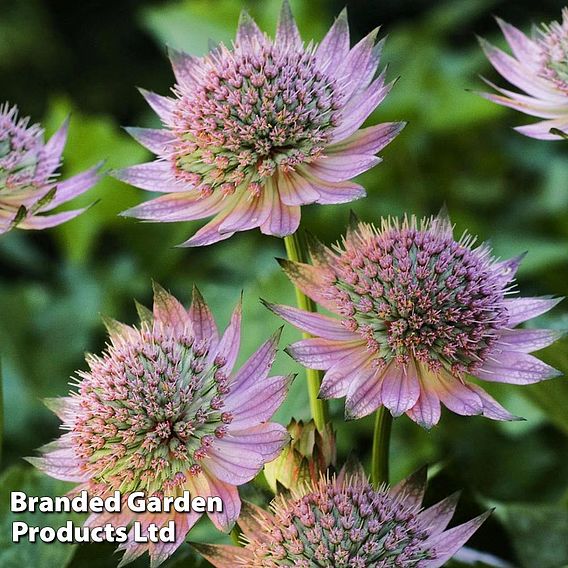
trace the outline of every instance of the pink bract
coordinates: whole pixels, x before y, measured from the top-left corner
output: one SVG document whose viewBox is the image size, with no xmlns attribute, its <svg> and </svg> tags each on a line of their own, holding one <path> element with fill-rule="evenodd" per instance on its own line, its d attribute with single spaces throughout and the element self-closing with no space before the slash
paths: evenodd
<svg viewBox="0 0 568 568">
<path fill-rule="evenodd" d="M 188 489 L 192 496 L 221 497 L 224 511 L 208 515 L 219 530 L 229 531 L 239 515 L 241 504 L 237 487 L 252 480 L 266 463 L 274 459 L 289 439 L 286 428 L 269 420 L 286 396 L 292 376 L 268 376 L 277 350 L 279 332 L 262 345 L 237 372 L 233 370 L 240 344 L 241 306 L 236 307 L 226 331 L 220 335 L 209 309 L 196 289 L 189 310 L 161 287 L 155 286 L 153 312 L 139 307 L 141 324 L 138 329 L 107 319 L 110 343 L 102 356 L 88 356 L 89 371 L 78 372 L 75 391 L 68 397 L 51 401 L 50 405 L 62 420 L 65 433 L 38 458 L 29 458 L 31 463 L 52 477 L 79 483 L 75 491 L 87 489 L 91 495 L 106 495 L 120 489 L 124 497 L 135 491 L 144 491 L 147 495 L 176 496 Z M 176 525 L 176 543 L 136 544 L 129 533 L 129 541 L 119 547 L 125 551 L 121 566 L 148 551 L 153 566 L 157 566 L 176 550 L 202 514 L 196 513 L 133 514 L 125 505 L 121 514 L 94 514 L 86 520 L 86 525 L 99 526 L 109 522 L 116 526 L 125 526 L 135 521 L 162 525 L 173 519 Z"/>
<path fill-rule="evenodd" d="M 309 313 L 288 306 L 268 305 L 277 315 L 315 337 L 296 342 L 287 348 L 288 353 L 304 366 L 325 371 L 320 393 L 321 398 L 346 397 L 346 415 L 349 419 L 362 417 L 385 405 L 394 416 L 405 414 L 423 427 L 430 428 L 440 420 L 441 403 L 454 412 L 463 415 L 482 415 L 495 420 L 515 420 L 512 416 L 470 378 L 521 385 L 533 383 L 558 375 L 557 371 L 529 353 L 552 344 L 562 334 L 546 329 L 517 329 L 517 325 L 552 309 L 561 299 L 507 297 L 514 292 L 513 281 L 522 257 L 497 262 L 488 245 L 474 246 L 475 239 L 466 233 L 455 241 L 450 221 L 443 215 L 420 222 L 413 218 L 383 220 L 380 228 L 355 221 L 342 244 L 331 249 L 315 242 L 312 252 L 312 265 L 282 260 L 284 269 L 295 285 L 316 302 L 338 317 Z"/>
<path fill-rule="evenodd" d="M 529 137 L 545 140 L 560 140 L 565 136 L 568 129 L 568 8 L 564 8 L 562 15 L 562 21 L 536 28 L 531 38 L 515 27 L 501 20 L 498 22 L 512 51 L 512 56 L 481 39 L 481 44 L 488 58 L 496 70 L 510 83 L 522 91 L 523 93 L 501 88 L 488 82 L 499 94 L 480 93 L 486 98 L 498 104 L 513 108 L 526 114 L 544 119 L 534 124 L 517 127 L 517 131 Z"/>
<path fill-rule="evenodd" d="M 48 215 L 53 209 L 90 189 L 99 179 L 97 166 L 63 181 L 57 180 L 57 170 L 61 163 L 61 158 L 67 135 L 68 121 L 45 143 L 42 129 L 38 124 L 29 125 L 29 118 L 18 118 L 18 108 L 7 103 L 0 105 L 0 235 L 14 228 L 29 229 L 46 229 L 68 221 L 83 212 L 85 208 Z"/>
<path fill-rule="evenodd" d="M 326 479 L 285 496 L 279 496 L 273 501 L 270 513 L 246 502 L 239 523 L 243 531 L 245 548 L 219 545 L 193 545 L 217 568 L 293 567 L 308 568 L 319 566 L 332 568 L 388 568 L 396 566 L 408 568 L 437 568 L 443 566 L 465 543 L 487 518 L 487 513 L 446 531 L 457 504 L 457 493 L 426 509 L 421 508 L 427 480 L 424 469 L 390 489 L 385 486 L 375 490 L 362 474 L 346 475 L 343 471 L 336 479 Z"/>
<path fill-rule="evenodd" d="M 349 180 L 382 161 L 375 155 L 400 132 L 404 123 L 386 123 L 360 129 L 361 125 L 391 90 L 392 83 L 385 83 L 385 73 L 377 73 L 383 42 L 376 43 L 377 29 L 351 48 L 346 12 L 342 12 L 319 45 L 302 41 L 289 7 L 285 0 L 274 41 L 262 32 L 248 14 L 242 13 L 233 48 L 221 45 L 202 58 L 172 51 L 170 56 L 176 78 L 172 98 L 146 92 L 142 93 L 163 123 L 164 129 L 130 128 L 129 132 L 157 156 L 157 160 L 115 172 L 116 177 L 142 189 L 166 194 L 126 211 L 125 215 L 148 221 L 169 222 L 214 218 L 183 245 L 200 246 L 229 238 L 236 232 L 259 227 L 263 233 L 282 237 L 294 233 L 299 226 L 301 206 L 313 203 L 330 204 L 350 202 L 366 195 L 363 187 Z"/>
</svg>

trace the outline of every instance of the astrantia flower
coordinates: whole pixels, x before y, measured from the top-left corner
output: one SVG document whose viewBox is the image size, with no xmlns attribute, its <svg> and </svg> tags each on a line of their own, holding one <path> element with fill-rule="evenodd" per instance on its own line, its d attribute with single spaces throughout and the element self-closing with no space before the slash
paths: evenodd
<svg viewBox="0 0 568 568">
<path fill-rule="evenodd" d="M 15 227 L 25 229 L 43 229 L 55 226 L 74 218 L 86 209 L 80 209 L 49 215 L 42 215 L 91 188 L 98 179 L 96 167 L 63 181 L 57 181 L 57 169 L 60 165 L 61 158 L 67 135 L 67 122 L 45 143 L 42 129 L 38 124 L 30 125 L 29 118 L 19 118 L 17 107 L 6 104 L 0 105 L 0 235 Z"/>
<path fill-rule="evenodd" d="M 454 528 L 445 530 L 453 515 L 458 499 L 457 493 L 425 510 L 421 507 L 425 488 L 425 475 L 417 474 L 390 489 L 384 486 L 376 491 L 362 475 L 348 476 L 342 473 L 337 479 L 322 479 L 319 483 L 294 492 L 289 496 L 278 496 L 271 505 L 271 513 L 247 503 L 239 520 L 246 544 L 244 548 L 215 545 L 194 545 L 217 568 L 291 567 L 302 568 L 320 567 L 325 568 L 436 568 L 444 565 L 463 545 L 487 518 L 487 513 Z"/>
<path fill-rule="evenodd" d="M 388 144 L 403 127 L 403 123 L 387 123 L 357 130 L 389 92 L 392 84 L 385 84 L 385 73 L 376 76 L 383 42 L 376 43 L 377 29 L 350 49 L 347 13 L 342 13 L 319 45 L 303 44 L 288 4 L 285 0 L 274 41 L 263 33 L 246 13 L 242 14 L 233 48 L 222 45 L 200 58 L 177 52 L 170 53 L 177 82 L 171 98 L 144 92 L 147 100 L 160 117 L 165 128 L 160 130 L 132 128 L 131 134 L 159 157 L 156 161 L 128 168 L 116 173 L 117 178 L 143 189 L 168 194 L 129 210 L 124 214 L 144 220 L 166 222 L 195 220 L 213 216 L 212 220 L 184 244 L 188 246 L 205 245 L 228 238 L 236 232 L 259 227 L 264 234 L 284 236 L 294 233 L 300 223 L 300 206 L 312 203 L 328 204 L 348 202 L 365 196 L 364 188 L 348 181 L 381 161 L 375 154 Z"/>
<path fill-rule="evenodd" d="M 268 421 L 286 395 L 291 376 L 268 376 L 277 349 L 278 333 L 264 344 L 237 372 L 232 372 L 240 342 L 241 307 L 237 306 L 226 332 L 220 337 L 209 309 L 198 292 L 194 291 L 192 306 L 187 311 L 173 296 L 156 286 L 153 313 L 141 307 L 141 327 L 136 329 L 113 321 L 108 324 L 111 343 L 101 356 L 88 356 L 89 371 L 79 373 L 76 392 L 56 402 L 54 408 L 68 431 L 39 458 L 31 458 L 32 463 L 53 477 L 81 483 L 76 490 L 86 489 L 92 494 L 105 495 L 119 489 L 123 495 L 142 490 L 148 495 L 180 495 L 188 489 L 192 496 L 219 496 L 224 502 L 223 513 L 210 513 L 211 520 L 220 530 L 229 531 L 240 513 L 240 502 L 237 486 L 250 481 L 267 462 L 275 458 L 289 438 L 285 427 Z M 176 525 L 176 542 L 171 544 L 137 544 L 131 539 L 121 547 L 125 549 L 123 564 L 149 551 L 153 566 L 157 566 L 179 546 L 201 514 L 195 513 L 132 514 L 126 506 L 121 514 L 93 515 L 86 522 L 93 527 L 109 522 L 115 526 L 127 525 L 134 520 L 161 525 L 173 519 Z"/>
<path fill-rule="evenodd" d="M 560 140 L 568 128 L 568 8 L 564 8 L 562 22 L 554 22 L 536 29 L 531 38 L 513 26 L 501 20 L 498 22 L 512 51 L 512 56 L 495 47 L 484 40 L 481 40 L 482 47 L 493 66 L 510 83 L 525 92 L 520 93 L 498 87 L 490 83 L 501 95 L 489 94 L 481 94 L 486 98 L 499 104 L 510 107 L 529 115 L 545 119 L 537 123 L 516 128 L 520 133 L 533 138 L 548 140 Z"/>
<path fill-rule="evenodd" d="M 364 223 L 355 223 L 340 246 L 330 249 L 317 244 L 312 254 L 313 265 L 283 261 L 284 269 L 297 286 L 315 301 L 340 317 L 334 318 L 284 306 L 268 306 L 285 320 L 316 337 L 293 343 L 287 351 L 305 367 L 326 370 L 319 395 L 324 398 L 346 397 L 346 415 L 351 418 L 363 417 L 384 404 L 395 417 L 404 413 L 428 429 L 439 421 L 441 403 L 460 415 L 481 415 L 497 420 L 515 419 L 477 385 L 467 379 L 469 375 L 488 381 L 527 385 L 557 375 L 555 370 L 529 353 L 551 344 L 559 336 L 554 330 L 514 329 L 520 323 L 544 313 L 558 303 L 558 298 L 508 298 L 521 257 L 501 262 L 494 259 L 488 245 L 473 246 L 475 239 L 467 234 L 455 241 L 450 223 L 444 216 L 419 222 L 415 219 L 383 220 L 380 229 Z"/>
</svg>

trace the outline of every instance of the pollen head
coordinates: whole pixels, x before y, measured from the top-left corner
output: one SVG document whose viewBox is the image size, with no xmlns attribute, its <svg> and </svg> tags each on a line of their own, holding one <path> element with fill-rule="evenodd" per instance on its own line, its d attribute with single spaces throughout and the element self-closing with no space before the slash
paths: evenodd
<svg viewBox="0 0 568 568">
<path fill-rule="evenodd" d="M 330 129 L 337 124 L 340 99 L 333 78 L 327 76 L 317 65 L 313 48 L 277 46 L 265 35 L 252 42 L 236 42 L 232 50 L 222 45 L 202 59 L 196 61 L 195 80 L 177 86 L 175 90 L 177 98 L 170 126 L 178 139 L 170 157 L 175 176 L 200 187 L 229 194 L 243 183 L 254 190 L 279 170 L 289 171 L 301 164 L 310 162 L 319 156 L 328 140 Z"/>
<path fill-rule="evenodd" d="M 252 563 L 248 559 L 246 566 L 295 566 L 299 568 L 309 568 L 314 565 L 357 568 L 403 566 L 407 568 L 419 567 L 422 561 L 432 558 L 435 554 L 424 545 L 429 535 L 416 517 L 420 509 L 414 500 L 407 501 L 391 494 L 386 487 L 376 490 L 365 480 L 359 477 L 343 481 L 323 479 L 311 488 L 307 488 L 303 493 L 286 497 L 279 496 L 272 505 L 273 517 L 264 517 L 262 530 L 256 539 L 252 534 L 246 547 L 252 554 Z"/>
<path fill-rule="evenodd" d="M 185 483 L 187 477 L 201 473 L 200 461 L 207 456 L 213 440 L 224 436 L 232 417 L 223 410 L 225 395 L 230 391 L 222 367 L 223 361 L 211 361 L 207 341 L 197 341 L 189 334 L 154 323 L 153 327 L 143 323 L 140 329 L 126 327 L 100 357 L 92 356 L 88 359 L 90 370 L 80 374 L 81 378 L 76 395 L 76 413 L 70 426 L 75 453 L 84 471 L 90 475 L 92 487 L 102 487 L 106 490 L 168 492 Z"/>
<path fill-rule="evenodd" d="M 546 78 L 554 82 L 556 86 L 568 95 L 568 9 L 564 8 L 561 22 L 553 22 L 547 25 L 543 25 L 539 31 L 537 40 L 541 51 L 541 75 Z"/>
<path fill-rule="evenodd" d="M 373 362 L 381 369 L 393 359 L 405 365 L 411 358 L 424 364 L 434 371 L 446 368 L 456 375 L 474 371 L 482 363 L 487 352 L 496 339 L 496 332 L 506 325 L 506 310 L 504 306 L 504 288 L 509 280 L 496 268 L 488 246 L 474 247 L 474 238 L 466 234 L 458 241 L 454 240 L 449 222 L 441 218 L 418 221 L 414 217 L 402 220 L 383 220 L 380 230 L 361 222 L 345 239 L 330 267 L 328 293 L 343 318 L 342 323 L 346 328 L 359 334 L 366 340 L 369 351 L 374 354 Z"/>
<path fill-rule="evenodd" d="M 41 157 L 43 145 L 43 130 L 37 125 L 29 125 L 29 118 L 19 118 L 17 106 L 0 105 L 0 191 L 6 190 L 29 189 L 40 185 L 46 181 L 38 167 Z"/>
</svg>

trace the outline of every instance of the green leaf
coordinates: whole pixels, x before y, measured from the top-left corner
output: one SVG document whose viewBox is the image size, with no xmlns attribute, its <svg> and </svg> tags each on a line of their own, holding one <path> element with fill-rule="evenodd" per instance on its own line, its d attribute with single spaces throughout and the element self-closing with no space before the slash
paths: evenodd
<svg viewBox="0 0 568 568">
<path fill-rule="evenodd" d="M 26 523 L 30 526 L 59 528 L 69 520 L 79 526 L 83 521 L 81 515 L 61 513 L 11 513 L 9 505 L 11 491 L 23 491 L 29 496 L 53 496 L 64 495 L 69 489 L 69 484 L 49 478 L 38 471 L 21 465 L 16 465 L 4 472 L 0 479 L 0 502 L 2 506 L 0 510 L 0 564 L 1 568 L 44 567 L 57 567 L 65 568 L 71 560 L 77 545 L 54 542 L 50 543 L 44 543 L 37 541 L 33 543 L 26 541 L 25 537 L 18 543 L 13 543 L 11 539 L 13 522 L 21 521 Z"/>
<path fill-rule="evenodd" d="M 568 563 L 568 509 L 553 505 L 517 504 L 503 504 L 497 507 L 496 514 L 506 528 L 517 555 L 518 561 L 523 568 L 558 568 L 564 566 Z"/>
</svg>

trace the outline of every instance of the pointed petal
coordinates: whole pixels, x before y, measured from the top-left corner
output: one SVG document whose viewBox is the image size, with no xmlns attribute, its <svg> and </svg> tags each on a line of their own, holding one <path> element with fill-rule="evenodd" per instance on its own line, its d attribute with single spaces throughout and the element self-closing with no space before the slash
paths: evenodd
<svg viewBox="0 0 568 568">
<path fill-rule="evenodd" d="M 434 549 L 437 557 L 433 560 L 428 560 L 424 562 L 425 568 L 441 568 L 470 538 L 490 515 L 492 511 L 488 511 L 472 520 L 435 536 L 435 537 L 425 542 L 425 548 Z"/>
<path fill-rule="evenodd" d="M 61 448 L 48 453 L 41 457 L 28 457 L 24 459 L 41 471 L 54 478 L 65 481 L 80 482 L 87 481 L 90 477 L 88 473 L 81 471 L 79 464 L 73 450 L 68 448 Z"/>
<path fill-rule="evenodd" d="M 349 51 L 350 40 L 349 37 L 349 29 L 346 9 L 343 9 L 319 45 L 315 53 L 316 58 L 321 68 L 325 70 L 326 68 L 336 69 L 346 57 Z"/>
<path fill-rule="evenodd" d="M 271 515 L 260 507 L 244 500 L 242 504 L 241 515 L 238 521 L 239 526 L 246 536 L 254 538 L 260 542 L 268 542 L 271 540 L 264 535 L 264 526 L 273 523 Z"/>
<path fill-rule="evenodd" d="M 516 131 L 526 136 L 542 140 L 546 140 L 559 141 L 564 139 L 552 130 L 559 130 L 563 132 L 568 131 L 568 117 L 564 117 L 560 119 L 548 120 L 529 125 L 523 126 L 515 127 Z"/>
<path fill-rule="evenodd" d="M 235 568 L 238 559 L 246 560 L 252 562 L 253 560 L 251 552 L 241 547 L 226 545 L 213 545 L 201 543 L 192 543 L 192 546 L 208 561 L 216 568 Z"/>
<path fill-rule="evenodd" d="M 267 219 L 260 225 L 260 229 L 263 234 L 273 235 L 280 237 L 284 237 L 294 233 L 298 229 L 300 221 L 301 211 L 299 206 L 290 206 L 283 203 L 280 197 L 276 184 L 272 180 L 267 182 L 265 191 L 270 191 L 272 198 L 272 205 Z"/>
<path fill-rule="evenodd" d="M 265 36 L 256 23 L 246 10 L 242 10 L 240 16 L 237 30 L 236 41 L 236 45 L 246 45 L 253 46 L 255 41 L 262 45 L 264 42 Z"/>
<path fill-rule="evenodd" d="M 420 395 L 420 385 L 414 361 L 410 361 L 408 365 L 404 366 L 400 366 L 393 362 L 389 366 L 383 374 L 381 396 L 382 404 L 390 410 L 391 414 L 395 417 L 400 416 L 415 405 Z"/>
<path fill-rule="evenodd" d="M 517 298 L 504 301 L 509 316 L 508 325 L 513 327 L 520 323 L 536 317 L 550 310 L 558 304 L 564 298 L 538 297 L 531 298 Z"/>
<path fill-rule="evenodd" d="M 475 391 L 481 399 L 483 404 L 483 416 L 494 420 L 503 421 L 518 421 L 525 420 L 510 413 L 501 405 L 479 386 L 469 382 L 469 388 Z"/>
<path fill-rule="evenodd" d="M 404 498 L 405 502 L 412 503 L 415 507 L 420 507 L 423 501 L 427 483 L 427 467 L 423 466 L 401 481 L 390 489 L 390 493 L 392 497 L 399 497 Z"/>
<path fill-rule="evenodd" d="M 430 429 L 439 422 L 441 415 L 441 405 L 438 397 L 433 390 L 426 383 L 421 376 L 421 372 L 419 369 L 419 375 L 421 386 L 421 392 L 417 402 L 406 414 L 415 422 L 426 429 Z"/>
<path fill-rule="evenodd" d="M 169 293 L 162 287 L 154 281 L 153 286 L 154 297 L 153 308 L 153 316 L 155 322 L 159 322 L 168 327 L 170 327 L 178 332 L 188 331 L 192 334 L 192 323 L 185 308 L 174 296 Z"/>
<path fill-rule="evenodd" d="M 345 341 L 361 341 L 360 336 L 344 328 L 337 319 L 317 313 L 309 312 L 296 308 L 283 305 L 272 304 L 261 300 L 266 307 L 281 318 L 303 331 L 325 339 Z"/>
<path fill-rule="evenodd" d="M 447 408 L 456 413 L 465 416 L 473 416 L 482 414 L 483 410 L 483 404 L 479 396 L 466 384 L 455 378 L 446 372 L 443 371 L 435 375 L 431 375 L 429 379 L 432 388 L 440 400 Z"/>
<path fill-rule="evenodd" d="M 352 182 L 328 182 L 316 176 L 310 167 L 305 167 L 303 172 L 313 189 L 319 193 L 319 197 L 316 203 L 325 204 L 339 204 L 351 202 L 362 198 L 366 196 L 366 192 L 363 186 Z"/>
<path fill-rule="evenodd" d="M 150 106 L 165 124 L 169 122 L 172 114 L 175 108 L 175 100 L 168 97 L 161 96 L 155 93 L 143 89 L 139 89 L 140 92 Z"/>
<path fill-rule="evenodd" d="M 175 179 L 172 173 L 170 164 L 164 161 L 154 161 L 112 171 L 111 175 L 117 179 L 134 186 L 143 189 L 156 192 L 170 193 L 186 191 L 192 187 L 188 184 Z"/>
<path fill-rule="evenodd" d="M 290 206 L 311 204 L 317 201 L 319 197 L 319 193 L 312 187 L 308 180 L 297 174 L 289 174 L 285 173 L 279 175 L 277 180 L 278 190 L 282 203 Z"/>
<path fill-rule="evenodd" d="M 513 52 L 514 56 L 526 66 L 535 71 L 540 69 L 541 50 L 535 41 L 531 39 L 518 29 L 499 18 L 496 19 L 505 37 Z"/>
<path fill-rule="evenodd" d="M 236 204 L 229 214 L 225 218 L 219 227 L 219 233 L 243 231 L 258 227 L 264 223 L 268 217 L 271 211 L 271 197 L 266 190 L 258 197 L 253 197 L 248 191 L 243 190 L 240 195 Z"/>
<path fill-rule="evenodd" d="M 318 338 L 309 338 L 294 343 L 288 346 L 285 350 L 293 359 L 305 367 L 312 369 L 327 370 L 341 362 L 345 358 L 365 351 L 365 343 L 359 339 L 355 341 L 333 340 Z M 365 358 L 369 358 L 367 353 Z"/>
<path fill-rule="evenodd" d="M 281 48 L 301 49 L 302 45 L 301 37 L 291 10 L 290 5 L 288 0 L 283 0 L 282 6 L 277 26 L 275 45 Z"/>
<path fill-rule="evenodd" d="M 345 416 L 347 420 L 361 418 L 368 415 L 378 409 L 381 404 L 382 374 L 370 364 L 365 364 L 353 377 L 346 396 L 345 411 Z"/>
<path fill-rule="evenodd" d="M 407 123 L 403 122 L 391 122 L 376 125 L 361 129 L 357 131 L 349 137 L 336 144 L 331 145 L 327 147 L 326 152 L 329 156 L 340 152 L 343 155 L 373 155 L 377 153 L 390 143 L 403 129 Z"/>
<path fill-rule="evenodd" d="M 164 154 L 170 144 L 175 138 L 171 131 L 166 129 L 139 128 L 137 127 L 126 127 L 125 129 L 135 140 L 155 154 L 160 155 Z"/>
<path fill-rule="evenodd" d="M 242 299 L 241 299 L 232 314 L 230 322 L 221 339 L 218 346 L 216 355 L 225 361 L 222 366 L 225 373 L 231 372 L 238 355 L 240 345 L 242 310 Z"/>
<path fill-rule="evenodd" d="M 310 169 L 315 176 L 325 181 L 335 183 L 349 180 L 370 169 L 382 160 L 375 156 L 348 154 L 339 154 L 327 155 L 310 164 Z"/>
<path fill-rule="evenodd" d="M 563 332 L 557 330 L 539 329 L 514 329 L 514 330 L 503 332 L 498 341 L 498 345 L 502 348 L 508 351 L 516 351 L 528 353 L 542 349 L 552 344 L 563 336 Z"/>
<path fill-rule="evenodd" d="M 218 344 L 219 336 L 216 324 L 213 315 L 211 311 L 197 287 L 194 284 L 192 302 L 188 314 L 192 323 L 193 331 L 196 341 L 207 341 L 210 350 L 215 350 Z"/>
<path fill-rule="evenodd" d="M 33 216 L 25 218 L 17 224 L 17 228 L 31 230 L 40 230 L 54 227 L 71 220 L 78 216 L 90 208 L 89 207 L 43 216 Z"/>
<path fill-rule="evenodd" d="M 54 172 L 61 163 L 61 158 L 67 138 L 69 125 L 69 118 L 67 118 L 61 126 L 44 146 L 41 159 L 38 168 L 41 168 L 41 174 L 48 176 Z"/>
<path fill-rule="evenodd" d="M 501 352 L 497 356 L 497 360 L 484 363 L 482 369 L 475 372 L 475 376 L 490 382 L 499 382 L 522 385 L 531 384 L 555 377 L 560 376 L 562 373 L 535 357 L 525 352 Z"/>
<path fill-rule="evenodd" d="M 208 472 L 212 474 L 220 480 L 229 484 L 238 486 L 248 482 L 256 476 L 258 472 L 262 469 L 264 462 L 261 454 L 252 447 L 248 447 L 244 444 L 233 444 L 229 441 L 222 439 L 214 442 L 208 453 L 206 460 L 203 460 L 203 465 L 207 467 Z"/>
<path fill-rule="evenodd" d="M 420 512 L 417 516 L 417 520 L 427 533 L 433 536 L 438 535 L 446 529 L 453 516 L 459 500 L 460 492 L 456 492 L 438 503 Z"/>
<path fill-rule="evenodd" d="M 101 177 L 99 173 L 100 169 L 100 164 L 81 173 L 71 177 L 64 181 L 57 183 L 54 197 L 43 207 L 38 210 L 41 212 L 47 212 L 83 193 L 92 187 L 99 181 Z"/>
<path fill-rule="evenodd" d="M 225 210 L 221 210 L 221 212 L 197 232 L 196 232 L 194 236 L 184 242 L 178 246 L 187 247 L 206 246 L 229 238 L 235 233 L 231 232 L 220 233 L 218 229 L 232 208 L 230 206 L 226 206 Z"/>
<path fill-rule="evenodd" d="M 264 462 L 266 463 L 271 461 L 279 455 L 282 449 L 290 441 L 290 435 L 285 427 L 277 423 L 270 422 L 262 424 L 242 430 L 236 430 L 230 429 L 230 438 L 225 439 L 235 446 L 249 446 L 253 448 L 261 455 Z"/>
<path fill-rule="evenodd" d="M 177 84 L 181 86 L 190 87 L 195 83 L 198 78 L 195 74 L 196 70 L 199 70 L 200 59 L 181 51 L 176 50 L 170 47 L 168 50 L 168 55 L 173 69 Z"/>
</svg>

